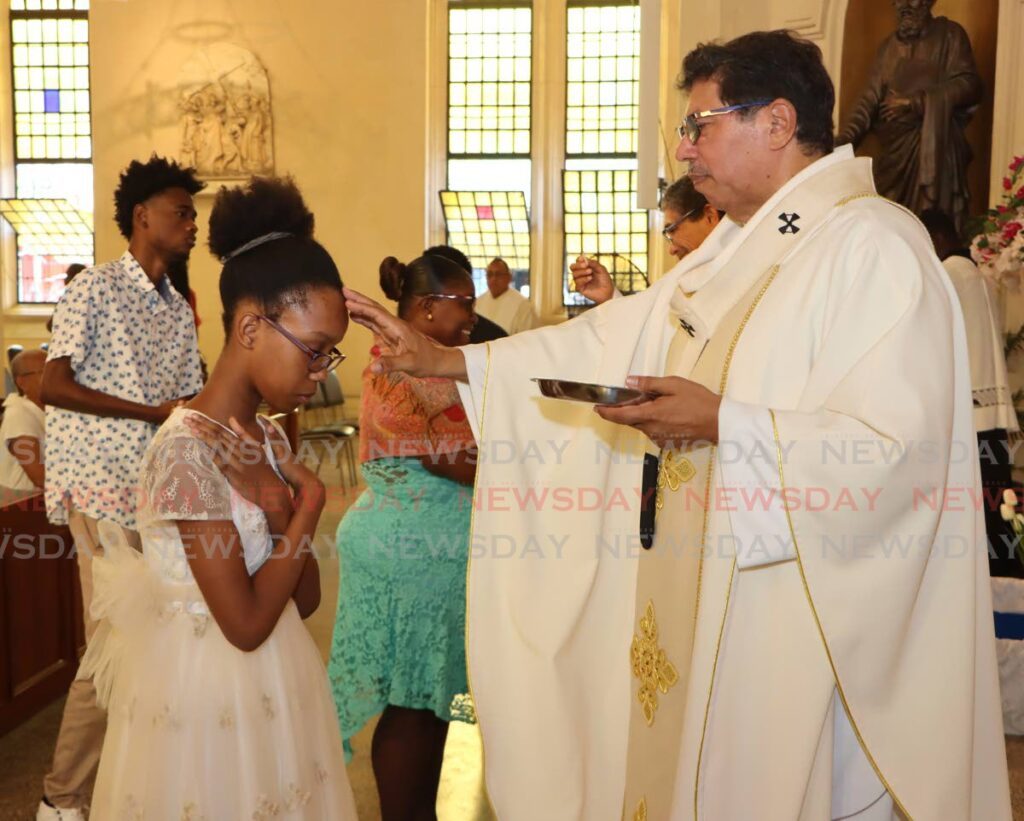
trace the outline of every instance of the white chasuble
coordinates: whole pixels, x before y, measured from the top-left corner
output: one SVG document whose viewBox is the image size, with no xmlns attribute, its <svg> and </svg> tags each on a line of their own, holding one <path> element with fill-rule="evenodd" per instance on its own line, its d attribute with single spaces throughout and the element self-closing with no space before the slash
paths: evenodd
<svg viewBox="0 0 1024 821">
<path fill-rule="evenodd" d="M 714 475 L 715 447 L 709 443 L 692 443 L 688 446 L 665 448 L 661 453 L 656 496 L 656 526 L 652 549 L 641 552 L 637 580 L 633 639 L 629 650 L 633 676 L 624 814 L 625 819 L 665 818 L 669 817 L 682 731 L 700 590 L 701 557 L 707 532 Z M 710 339 L 691 339 L 692 316 L 685 307 L 689 300 L 678 289 L 671 300 L 671 317 L 679 320 L 665 362 L 664 375 L 686 377 L 717 393 L 722 391 L 730 343 L 772 272 L 763 276 L 727 313 Z"/>
<path fill-rule="evenodd" d="M 648 789 L 658 804 L 646 817 L 735 821 L 903 814 L 914 819 L 1010 819 L 982 515 L 970 496 L 980 499 L 965 338 L 950 286 L 917 220 L 874 194 L 869 163 L 843 147 L 797 174 L 742 228 L 725 220 L 703 245 L 645 293 L 607 303 L 568 323 L 465 349 L 469 382 L 459 388 L 480 445 L 467 593 L 467 647 L 471 686 L 483 737 L 485 776 L 491 801 L 501 819 L 614 819 L 633 816 Z M 633 429 L 604 422 L 589 407 L 540 397 L 529 378 L 554 377 L 621 385 L 629 374 L 662 374 L 676 328 L 671 301 L 682 290 L 692 338 L 681 352 L 677 373 L 692 373 L 705 343 L 725 344 L 723 395 L 706 527 L 702 529 L 696 620 L 653 597 L 657 639 L 641 628 L 645 582 L 638 528 L 642 461 L 652 443 Z M 680 680 L 663 694 L 658 682 L 654 728 L 677 696 L 682 716 L 678 749 L 649 784 L 627 778 L 635 687 L 631 654 L 634 638 L 684 645 L 688 618 L 692 645 L 688 660 L 665 655 Z M 757 293 L 737 325 L 731 313 L 753 289 Z"/>
</svg>

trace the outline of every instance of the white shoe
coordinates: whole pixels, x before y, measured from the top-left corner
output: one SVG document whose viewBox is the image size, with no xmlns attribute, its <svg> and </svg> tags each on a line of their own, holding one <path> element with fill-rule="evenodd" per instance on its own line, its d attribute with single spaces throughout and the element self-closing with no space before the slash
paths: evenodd
<svg viewBox="0 0 1024 821">
<path fill-rule="evenodd" d="M 83 810 L 79 808 L 69 809 L 56 808 L 49 805 L 44 801 L 41 800 L 35 817 L 36 821 L 85 821 L 86 817 Z"/>
</svg>

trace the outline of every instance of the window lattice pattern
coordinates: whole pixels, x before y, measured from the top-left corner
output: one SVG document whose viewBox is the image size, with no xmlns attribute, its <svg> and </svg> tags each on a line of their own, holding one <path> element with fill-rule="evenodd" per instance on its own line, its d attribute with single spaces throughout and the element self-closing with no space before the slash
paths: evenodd
<svg viewBox="0 0 1024 821">
<path fill-rule="evenodd" d="M 638 5 L 573 5 L 570 0 L 567 21 L 566 153 L 570 156 L 627 156 L 636 154 L 639 102 L 639 62 L 640 10 Z"/>
<path fill-rule="evenodd" d="M 2 199 L 0 203 L 0 213 L 18 234 L 20 250 L 27 254 L 45 254 L 70 257 L 72 260 L 92 256 L 93 236 L 92 216 L 79 211 L 64 199 Z"/>
<path fill-rule="evenodd" d="M 37 303 L 56 302 L 64 288 L 64 271 L 71 261 L 91 265 L 94 259 L 92 169 L 92 138 L 90 114 L 89 41 L 89 0 L 10 0 L 10 53 L 14 147 L 15 198 L 0 201 L 0 214 L 15 231 L 17 252 L 17 290 L 19 302 Z"/>
<path fill-rule="evenodd" d="M 65 199 L 2 199 L 0 203 L 0 217 L 7 221 L 16 233 L 18 253 L 18 302 L 41 303 L 57 301 L 63 289 L 65 268 L 72 262 L 91 264 L 94 256 L 92 215 L 80 211 Z"/>
<path fill-rule="evenodd" d="M 10 7 L 11 11 L 49 11 L 53 10 L 68 11 L 72 10 L 85 11 L 89 10 L 89 0 L 11 0 Z"/>
<path fill-rule="evenodd" d="M 484 269 L 494 257 L 502 257 L 512 270 L 529 270 L 530 256 L 530 226 L 524 192 L 518 191 L 442 191 L 440 195 L 447 228 L 448 243 L 462 251 L 469 257 L 475 269 Z"/>
<path fill-rule="evenodd" d="M 607 268 L 620 292 L 629 293 L 647 288 L 646 275 L 648 264 L 648 216 L 646 211 L 635 207 L 637 172 L 629 170 L 568 170 L 563 172 L 566 266 L 582 254 L 595 258 Z M 566 303 L 577 304 L 587 301 L 574 290 L 571 276 L 566 276 Z"/>
<path fill-rule="evenodd" d="M 92 154 L 90 118 L 88 20 L 86 11 L 65 11 L 59 16 L 50 17 L 28 14 L 11 14 L 12 80 L 14 102 L 15 152 L 18 160 L 59 160 L 90 159 Z M 61 10 L 70 9 L 71 3 L 60 3 Z M 43 4 L 56 9 L 58 3 Z"/>
<path fill-rule="evenodd" d="M 506 3 L 499 7 L 460 7 L 453 3 L 449 10 L 448 149 L 450 156 L 530 156 L 531 94 L 532 11 L 529 3 Z"/>
</svg>

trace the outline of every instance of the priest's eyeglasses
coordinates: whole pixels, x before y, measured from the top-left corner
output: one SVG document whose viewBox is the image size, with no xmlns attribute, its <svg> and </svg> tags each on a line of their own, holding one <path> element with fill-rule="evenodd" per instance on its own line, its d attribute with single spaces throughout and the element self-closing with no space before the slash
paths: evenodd
<svg viewBox="0 0 1024 821">
<path fill-rule="evenodd" d="M 695 144 L 701 136 L 701 121 L 714 117 L 750 108 L 763 106 L 769 104 L 772 100 L 759 100 L 756 101 L 738 104 L 692 113 L 685 118 L 683 122 L 676 130 L 680 139 L 689 139 L 691 143 Z"/>
<path fill-rule="evenodd" d="M 347 356 L 333 347 L 329 353 L 321 353 L 304 344 L 279 324 L 265 315 L 257 315 L 259 319 L 264 320 L 272 327 L 309 357 L 308 368 L 309 373 L 317 373 L 334 370 Z"/>
</svg>

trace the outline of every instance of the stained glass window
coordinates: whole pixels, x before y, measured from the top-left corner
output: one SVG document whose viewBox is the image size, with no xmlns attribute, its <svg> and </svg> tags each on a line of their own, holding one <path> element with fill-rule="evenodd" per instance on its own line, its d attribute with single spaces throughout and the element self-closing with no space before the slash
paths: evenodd
<svg viewBox="0 0 1024 821">
<path fill-rule="evenodd" d="M 450 3 L 449 11 L 448 99 L 448 156 L 529 157 L 531 144 L 531 90 L 532 10 L 529 3 L 508 2 L 481 7 Z"/>
<path fill-rule="evenodd" d="M 513 274 L 514 286 L 522 289 L 529 284 L 529 231 L 527 215 L 531 196 L 532 62 L 533 10 L 530 0 L 450 0 L 448 7 L 448 69 L 447 192 L 441 193 L 449 243 L 466 253 L 474 264 L 473 278 L 479 294 L 486 289 L 485 267 L 496 255 L 507 259 Z M 465 222 L 465 229 L 451 227 L 465 221 L 451 216 L 452 209 L 464 207 L 445 201 L 457 192 L 473 207 L 490 208 L 487 198 L 504 197 L 507 201 L 492 206 L 497 209 L 512 208 L 523 212 L 515 221 L 518 228 L 500 227 L 492 220 Z"/>
<path fill-rule="evenodd" d="M 11 225 L 18 234 L 21 247 L 25 253 L 40 255 L 53 253 L 76 258 L 92 253 L 93 229 L 92 216 L 79 211 L 66 200 L 60 199 L 2 199 L 0 203 L 0 213 Z"/>
<path fill-rule="evenodd" d="M 93 256 L 93 226 L 91 214 L 81 212 L 65 199 L 1 199 L 0 214 L 11 226 L 17 235 L 19 263 L 19 297 L 22 302 L 45 302 L 58 286 L 63 286 L 65 268 L 72 262 L 91 261 Z"/>
<path fill-rule="evenodd" d="M 606 170 L 566 170 L 563 175 L 566 266 L 582 254 L 596 259 L 609 270 L 618 289 L 626 294 L 645 288 L 648 259 L 648 214 L 635 206 L 637 177 L 636 170 Z M 585 301 L 571 286 L 570 276 L 567 282 L 570 291 L 567 295 L 567 304 L 579 304 Z"/>
<path fill-rule="evenodd" d="M 581 254 L 595 257 L 608 269 L 620 290 L 628 293 L 646 288 L 648 263 L 648 213 L 636 207 L 639 74 L 640 10 L 638 4 L 595 2 L 591 0 L 568 0 L 566 46 L 566 169 L 563 174 L 566 267 L 563 294 L 566 305 L 582 305 L 588 301 L 575 291 L 567 266 Z"/>
<path fill-rule="evenodd" d="M 528 269 L 530 257 L 530 230 L 527 205 L 524 193 L 520 191 L 442 191 L 440 195 L 446 223 L 448 243 L 466 253 L 475 269 L 483 270 L 496 257 L 502 257 L 513 271 Z"/>
<path fill-rule="evenodd" d="M 640 8 L 636 4 L 613 5 L 575 4 L 570 0 L 567 17 L 566 153 L 568 157 L 589 156 L 627 156 L 636 154 L 639 101 L 639 64 Z"/>
<path fill-rule="evenodd" d="M 16 195 L 17 201 L 39 215 L 50 213 L 44 203 L 63 201 L 91 227 L 92 213 L 92 142 L 90 108 L 88 0 L 10 0 L 10 18 Z M 18 257 L 18 297 L 20 302 L 52 302 L 59 298 L 63 285 L 63 272 L 69 262 L 93 263 L 92 230 L 86 243 L 80 227 L 57 219 L 45 233 L 29 232 L 28 223 L 11 221 L 14 210 L 5 207 L 3 213 L 17 233 Z M 67 242 L 61 240 L 61 231 L 69 231 Z"/>
</svg>

